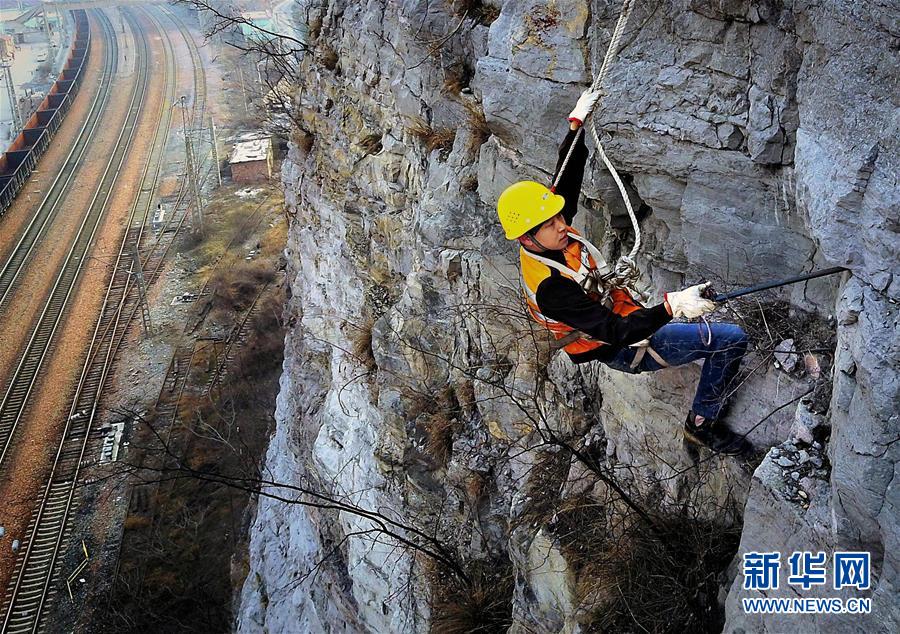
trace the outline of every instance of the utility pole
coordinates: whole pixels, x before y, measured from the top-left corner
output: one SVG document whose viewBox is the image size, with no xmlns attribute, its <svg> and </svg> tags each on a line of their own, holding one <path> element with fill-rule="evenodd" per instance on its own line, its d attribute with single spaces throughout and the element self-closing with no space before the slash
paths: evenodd
<svg viewBox="0 0 900 634">
<path fill-rule="evenodd" d="M 220 166 L 220 160 L 218 150 L 216 129 L 213 117 L 214 116 L 210 115 L 210 133 L 211 137 L 212 153 L 217 179 L 218 186 L 222 187 L 222 178 Z"/>
<path fill-rule="evenodd" d="M 247 101 L 247 96 L 242 68 L 238 62 L 238 68 L 243 100 L 244 109 L 246 114 L 249 114 L 249 109 Z"/>
<path fill-rule="evenodd" d="M 153 334 L 153 330 L 147 297 L 146 293 L 146 289 L 139 249 L 137 242 L 132 243 L 132 263 L 131 274 L 135 279 L 138 291 L 138 298 L 140 306 L 143 330 L 145 337 L 151 337 Z"/>
<path fill-rule="evenodd" d="M 45 5 L 41 10 L 41 12 L 45 34 L 49 44 L 50 38 L 50 30 L 48 18 L 48 11 Z"/>
<path fill-rule="evenodd" d="M 185 96 L 181 96 L 183 127 L 185 142 L 186 164 L 186 169 L 193 200 L 193 207 L 192 220 L 194 233 L 202 236 L 203 230 L 202 205 L 195 166 L 194 154 L 187 120 Z"/>
<path fill-rule="evenodd" d="M 4 75 L 7 86 L 7 93 L 10 104 L 15 129 L 12 135 L 14 139 L 23 126 L 22 117 L 19 108 L 15 88 L 11 71 L 11 66 L 9 62 L 4 61 L 1 66 L 4 72 Z"/>
</svg>

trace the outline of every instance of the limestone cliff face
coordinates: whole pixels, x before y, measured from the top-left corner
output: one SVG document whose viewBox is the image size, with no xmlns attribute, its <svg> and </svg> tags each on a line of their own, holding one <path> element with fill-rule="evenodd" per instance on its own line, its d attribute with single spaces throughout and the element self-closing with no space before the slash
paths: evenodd
<svg viewBox="0 0 900 634">
<path fill-rule="evenodd" d="M 473 3 L 468 13 L 440 1 L 304 1 L 314 51 L 303 62 L 296 104 L 297 129 L 282 174 L 292 222 L 287 253 L 292 281 L 284 377 L 266 469 L 271 480 L 318 491 L 437 535 L 468 561 L 510 561 L 517 580 L 510 601 L 514 631 L 578 631 L 590 618 L 545 509 L 599 485 L 574 462 L 547 479 L 560 454 L 541 429 L 602 454 L 635 491 L 665 507 L 697 499 L 701 517 L 744 525 L 738 556 L 750 550 L 869 550 L 874 554 L 873 616 L 780 621 L 743 613 L 737 563 L 721 581 L 727 632 L 772 632 L 817 627 L 822 631 L 897 631 L 900 621 L 897 593 L 900 444 L 898 353 L 900 158 L 897 121 L 899 12 L 893 2 L 680 1 L 644 3 L 635 11 L 596 123 L 640 210 L 645 241 L 639 263 L 656 295 L 704 277 L 739 286 L 825 266 L 846 265 L 852 273 L 787 288 L 779 295 L 788 317 L 836 335 L 836 352 L 816 352 L 831 386 L 811 405 L 799 399 L 814 384 L 814 369 L 776 370 L 766 340 L 748 357 L 749 374 L 734 402 L 730 422 L 767 455 L 759 466 L 688 450 L 679 431 L 698 373 L 694 366 L 651 375 L 630 376 L 548 355 L 544 335 L 531 327 L 520 306 L 515 251 L 502 237 L 493 208 L 500 190 L 517 179 L 549 180 L 568 111 L 601 63 L 620 4 L 579 0 Z M 250 574 L 241 595 L 238 631 L 419 632 L 429 628 L 433 577 L 421 557 L 370 531 L 372 522 L 351 513 L 261 499 L 253 528 Z M 588 169 L 577 227 L 615 256 L 632 238 L 612 181 L 599 162 Z"/>
</svg>

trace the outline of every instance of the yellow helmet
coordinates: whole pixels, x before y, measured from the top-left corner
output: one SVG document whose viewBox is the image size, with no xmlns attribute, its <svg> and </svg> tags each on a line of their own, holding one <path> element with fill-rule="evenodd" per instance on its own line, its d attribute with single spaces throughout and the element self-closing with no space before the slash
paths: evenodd
<svg viewBox="0 0 900 634">
<path fill-rule="evenodd" d="M 545 186 L 539 183 L 530 181 L 520 181 L 506 188 L 499 197 L 497 205 L 498 215 L 507 239 L 516 239 L 559 213 L 564 206 L 565 202 L 563 197 L 554 193 Z"/>
</svg>

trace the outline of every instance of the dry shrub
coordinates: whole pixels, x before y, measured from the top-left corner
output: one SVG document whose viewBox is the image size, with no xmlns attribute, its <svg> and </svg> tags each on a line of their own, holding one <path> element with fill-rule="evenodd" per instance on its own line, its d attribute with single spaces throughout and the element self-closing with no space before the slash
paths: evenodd
<svg viewBox="0 0 900 634">
<path fill-rule="evenodd" d="M 309 44 L 313 44 L 318 38 L 321 32 L 322 26 L 322 20 L 320 16 L 315 16 L 308 21 L 308 33 L 307 38 Z"/>
<path fill-rule="evenodd" d="M 187 465 L 192 469 L 196 471 L 210 471 L 220 464 L 223 459 L 221 444 L 214 440 L 199 438 L 192 443 L 190 454 L 186 458 Z"/>
<path fill-rule="evenodd" d="M 179 235 L 180 246 L 182 251 L 190 251 L 201 245 L 204 241 L 203 236 L 198 233 L 191 231 L 181 231 Z"/>
<path fill-rule="evenodd" d="M 481 0 L 455 0 L 453 4 L 454 11 L 459 15 L 465 14 L 480 23 L 488 26 L 500 16 L 500 8 L 486 3 Z"/>
<path fill-rule="evenodd" d="M 368 135 L 361 140 L 359 144 L 366 154 L 376 154 L 382 150 L 382 135 L 373 133 Z"/>
<path fill-rule="evenodd" d="M 442 90 L 443 94 L 453 97 L 460 95 L 463 89 L 469 86 L 472 73 L 465 64 L 460 63 L 449 66 L 444 69 L 444 82 Z"/>
<path fill-rule="evenodd" d="M 777 345 L 787 339 L 793 339 L 798 359 L 798 368 L 804 368 L 803 357 L 804 353 L 812 353 L 820 367 L 820 374 L 814 385 L 814 393 L 809 400 L 813 411 L 824 415 L 829 409 L 832 389 L 831 372 L 836 344 L 836 327 L 817 314 L 801 310 L 785 301 L 771 299 L 764 294 L 760 296 L 739 298 L 729 303 L 737 322 L 747 333 L 759 353 L 772 357 Z M 741 371 L 745 374 L 753 370 L 746 366 Z M 740 382 L 742 375 L 736 380 Z"/>
<path fill-rule="evenodd" d="M 245 310 L 257 295 L 262 286 L 274 280 L 275 274 L 270 263 L 263 260 L 239 260 L 232 266 L 217 268 L 208 285 L 214 297 L 214 308 L 218 310 L 227 310 L 239 312 Z"/>
<path fill-rule="evenodd" d="M 305 153 L 308 153 L 312 147 L 316 136 L 310 132 L 296 126 L 292 132 L 291 141 Z"/>
<path fill-rule="evenodd" d="M 584 607 L 592 608 L 589 632 L 720 632 L 725 621 L 717 600 L 721 575 L 736 552 L 740 537 L 740 527 L 728 527 L 685 515 L 653 514 L 652 525 L 639 516 L 583 498 L 569 503 L 557 513 L 553 528 L 577 577 L 580 598 Z"/>
<path fill-rule="evenodd" d="M 454 433 L 458 424 L 458 419 L 450 416 L 445 412 L 429 415 L 421 425 L 427 436 L 425 447 L 425 451 L 432 459 L 438 468 L 442 468 L 446 466 L 451 454 Z"/>
<path fill-rule="evenodd" d="M 334 71 L 337 66 L 339 59 L 337 52 L 332 47 L 325 45 L 320 51 L 319 58 L 320 64 L 330 71 Z"/>
<path fill-rule="evenodd" d="M 477 502 L 483 495 L 488 483 L 487 478 L 484 473 L 472 472 L 465 478 L 465 489 L 468 499 L 473 502 Z"/>
<path fill-rule="evenodd" d="M 420 140 L 429 151 L 440 149 L 445 152 L 451 150 L 456 134 L 456 130 L 446 129 L 435 130 L 423 119 L 419 117 L 410 117 L 410 125 L 406 128 L 412 135 Z"/>
<path fill-rule="evenodd" d="M 354 359 L 361 363 L 367 370 L 371 371 L 375 369 L 376 363 L 372 347 L 372 331 L 374 324 L 373 320 L 368 319 L 359 324 L 347 324 L 352 329 L 348 339 L 350 344 L 349 350 Z"/>
<path fill-rule="evenodd" d="M 471 415 L 475 415 L 477 408 L 477 402 L 474 382 L 467 378 L 454 382 L 453 388 L 454 396 L 461 409 Z"/>
<path fill-rule="evenodd" d="M 463 103 L 467 113 L 468 123 L 472 131 L 472 136 L 468 149 L 474 152 L 491 137 L 492 132 L 488 124 L 481 104 L 474 100 L 465 100 Z"/>
<path fill-rule="evenodd" d="M 416 442 L 431 466 L 437 469 L 445 467 L 451 455 L 454 434 L 460 431 L 463 411 L 454 386 L 447 384 L 439 387 L 434 387 L 432 392 L 411 391 L 404 394 L 408 400 L 406 415 L 414 421 Z"/>
<path fill-rule="evenodd" d="M 535 461 L 529 473 L 526 495 L 531 501 L 527 508 L 518 519 L 518 523 L 540 525 L 546 523 L 556 513 L 558 506 L 558 493 L 567 479 L 570 467 L 570 457 L 566 451 L 542 451 L 535 457 Z"/>
<path fill-rule="evenodd" d="M 216 409 L 215 405 L 210 398 L 199 393 L 187 393 L 183 393 L 178 403 L 179 416 L 180 420 L 190 422 L 202 420 L 209 422 L 216 413 Z"/>
<path fill-rule="evenodd" d="M 432 620 L 431 634 L 505 633 L 512 624 L 512 599 L 514 587 L 514 577 L 511 563 L 503 558 L 473 563 L 470 567 L 471 586 L 464 584 L 454 577 L 433 575 L 431 586 L 434 590 L 431 606 Z"/>
<path fill-rule="evenodd" d="M 459 74 L 448 72 L 442 88 L 442 93 L 449 96 L 459 95 L 465 86 L 462 78 Z"/>
</svg>

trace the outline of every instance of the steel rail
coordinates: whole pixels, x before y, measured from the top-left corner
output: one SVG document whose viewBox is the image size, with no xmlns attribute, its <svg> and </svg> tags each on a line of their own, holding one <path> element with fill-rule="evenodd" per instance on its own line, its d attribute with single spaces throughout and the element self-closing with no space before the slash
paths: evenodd
<svg viewBox="0 0 900 634">
<path fill-rule="evenodd" d="M 71 506 L 78 474 L 90 434 L 100 390 L 124 335 L 127 320 L 121 319 L 128 294 L 128 277 L 125 284 L 118 283 L 116 274 L 122 271 L 120 264 L 128 249 L 128 240 L 135 237 L 127 230 L 120 248 L 84 367 L 43 499 L 32 523 L 27 551 L 17 567 L 16 585 L 10 591 L 9 611 L 4 626 L 13 613 L 22 580 L 29 579 L 31 604 L 38 597 L 32 588 L 43 579 L 43 589 L 36 608 L 27 609 L 25 627 L 30 621 L 33 632 L 37 630 L 43 606 L 49 595 L 53 569 L 68 534 L 67 520 Z M 166 107 L 164 102 L 157 114 L 157 127 L 150 159 L 144 168 L 139 193 L 145 189 L 150 167 L 155 161 L 157 167 L 151 178 L 155 186 L 168 134 L 171 109 Z M 147 39 L 132 17 L 127 15 L 133 33 L 141 32 L 141 44 L 145 54 L 137 57 L 143 61 L 139 80 L 142 103 L 149 84 Z M 173 54 L 167 56 L 166 90 L 169 95 L 174 92 Z M 141 197 L 137 195 L 129 213 L 128 227 L 139 214 Z M 91 416 L 87 417 L 81 407 L 86 399 L 90 404 Z M 144 220 L 149 213 L 150 199 L 145 197 Z M 129 147 L 136 132 L 136 115 L 129 139 Z M 110 324 L 114 324 L 112 336 L 107 336 Z M 98 356 L 102 357 L 101 363 L 96 363 Z M 115 341 L 117 331 L 122 335 Z M 101 328 L 104 334 L 97 339 Z M 26 628 L 11 631 L 30 631 Z M 123 151 L 120 168 L 125 155 Z M 108 203 L 108 194 L 103 207 Z"/>
<path fill-rule="evenodd" d="M 146 72 L 144 72 L 138 88 L 132 95 L 126 118 L 116 141 L 116 145 L 107 162 L 99 183 L 70 247 L 46 301 L 44 308 L 33 329 L 0 405 L 0 467 L 2 467 L 13 436 L 39 372 L 72 294 L 75 284 L 83 268 L 88 249 L 92 242 L 127 151 L 134 136 L 137 120 L 146 91 Z"/>
<path fill-rule="evenodd" d="M 84 260 L 107 206 L 116 179 L 136 133 L 136 126 L 148 88 L 149 74 L 146 35 L 141 31 L 139 41 L 143 54 L 136 52 L 143 63 L 138 66 L 137 90 L 133 93 L 126 118 L 99 185 L 70 249 L 40 320 L 32 335 L 0 410 L 0 424 L 11 420 L 13 425 L 1 427 L 3 445 L 0 461 L 2 465 L 31 391 L 83 267 Z M 31 535 L 24 554 L 17 563 L 17 568 L 8 596 L 7 608 L 1 631 L 13 633 L 37 631 L 37 618 L 48 595 L 50 571 L 57 551 L 49 546 L 53 538 L 45 533 L 52 524 L 61 539 L 63 524 L 58 520 L 68 512 L 62 493 L 72 482 L 51 479 L 45 490 L 44 500 L 37 514 L 33 516 L 29 528 Z M 107 34 L 115 35 L 106 17 L 100 19 Z"/>
<path fill-rule="evenodd" d="M 82 376 L 70 409 L 69 421 L 77 420 L 77 425 L 68 424 L 58 454 L 58 459 L 69 463 L 71 467 L 55 477 L 66 483 L 69 494 L 64 518 L 57 533 L 56 553 L 62 552 L 68 545 L 67 517 L 74 502 L 74 494 L 81 467 L 89 465 L 85 459 L 104 385 L 129 327 L 140 306 L 133 291 L 132 278 L 120 263 L 122 258 L 135 244 L 139 245 L 151 213 L 152 193 L 157 183 L 170 128 L 172 108 L 168 107 L 175 90 L 174 48 L 168 33 L 149 9 L 145 13 L 154 22 L 166 41 L 168 80 L 163 116 L 166 121 L 162 131 L 158 122 L 156 140 L 127 224 L 130 228 L 124 237 L 119 250 L 119 259 L 114 266 L 110 287 L 118 290 L 116 302 L 106 301 L 95 331 L 95 341 L 99 338 L 100 346 L 93 346 L 82 372 Z M 149 285 L 159 275 L 172 242 L 160 249 L 160 241 L 155 242 L 150 252 L 142 261 Z M 189 348 L 187 357 L 183 359 L 184 351 L 176 356 L 175 364 L 185 373 L 181 379 L 182 387 L 192 360 L 193 350 Z M 183 226 L 185 214 L 172 233 L 174 238 Z M 147 179 L 151 164 L 155 165 L 151 181 Z M 117 282 L 115 276 L 125 273 L 123 282 Z M 176 411 L 177 399 L 171 405 L 172 412 Z M 196 65 L 194 71 L 195 81 L 198 74 Z"/>
<path fill-rule="evenodd" d="M 113 55 L 106 51 L 99 87 L 91 103 L 87 117 L 61 167 L 47 191 L 37 210 L 23 231 L 16 245 L 0 271 L 0 311 L 12 292 L 34 249 L 40 242 L 46 230 L 62 205 L 77 172 L 82 163 L 82 159 L 94 136 L 112 94 L 112 82 L 118 45 L 114 42 L 110 45 Z"/>
</svg>

